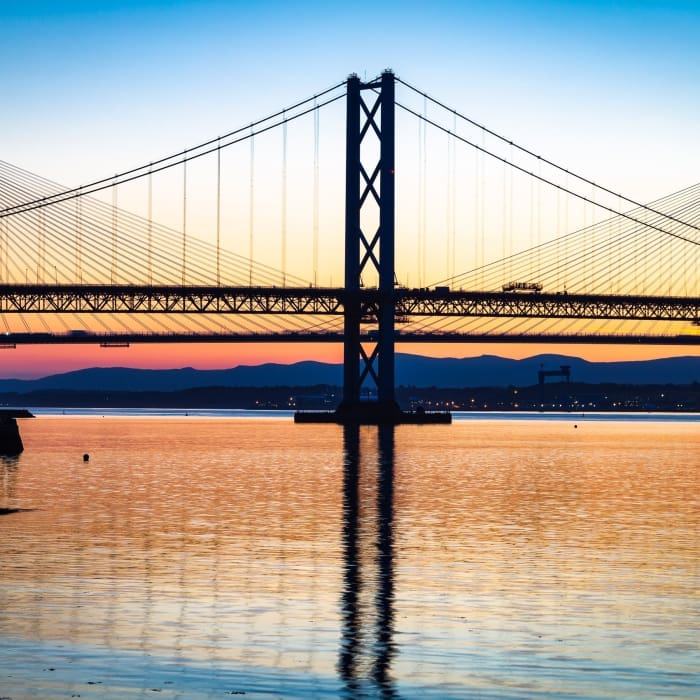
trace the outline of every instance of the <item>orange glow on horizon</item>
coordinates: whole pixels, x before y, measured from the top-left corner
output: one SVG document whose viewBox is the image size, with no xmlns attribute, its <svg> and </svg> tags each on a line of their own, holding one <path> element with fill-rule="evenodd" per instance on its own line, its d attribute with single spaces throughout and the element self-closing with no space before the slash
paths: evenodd
<svg viewBox="0 0 700 700">
<path fill-rule="evenodd" d="M 171 369 L 189 367 L 200 369 L 224 369 L 244 365 L 258 365 L 270 362 L 288 364 L 306 360 L 335 363 L 342 363 L 342 348 L 340 344 L 323 344 L 313 343 L 285 344 L 241 343 L 237 344 L 182 344 L 164 345 L 152 344 L 134 345 L 128 348 L 101 348 L 93 345 L 55 346 L 33 345 L 4 350 L 0 357 L 0 378 L 36 378 L 91 367 L 128 367 L 150 369 Z M 579 357 L 586 360 L 604 362 L 651 359 L 678 356 L 700 356 L 700 348 L 684 346 L 564 345 L 501 344 L 397 344 L 397 352 L 430 356 L 459 358 L 489 355 L 520 359 L 543 353 Z"/>
</svg>

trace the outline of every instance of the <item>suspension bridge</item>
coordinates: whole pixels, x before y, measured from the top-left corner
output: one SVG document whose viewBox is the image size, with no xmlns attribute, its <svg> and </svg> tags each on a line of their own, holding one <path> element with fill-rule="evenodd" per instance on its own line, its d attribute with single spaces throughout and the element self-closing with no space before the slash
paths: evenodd
<svg viewBox="0 0 700 700">
<path fill-rule="evenodd" d="M 700 183 L 646 204 L 623 195 L 527 149 L 387 71 L 367 82 L 354 75 L 324 91 L 251 124 L 157 160 L 72 189 L 0 161 L 0 340 L 6 349 L 22 344 L 96 343 L 107 347 L 141 343 L 224 342 L 323 342 L 344 344 L 343 398 L 335 418 L 351 422 L 397 422 L 401 418 L 394 397 L 394 354 L 396 342 L 603 343 L 697 346 L 700 341 Z M 360 400 L 370 387 L 372 400 Z"/>
</svg>

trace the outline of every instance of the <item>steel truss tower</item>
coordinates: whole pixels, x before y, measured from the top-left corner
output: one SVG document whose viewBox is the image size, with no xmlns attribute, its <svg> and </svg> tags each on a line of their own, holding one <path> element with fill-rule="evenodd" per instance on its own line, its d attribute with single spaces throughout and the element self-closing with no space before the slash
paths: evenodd
<svg viewBox="0 0 700 700">
<path fill-rule="evenodd" d="M 340 419 L 352 422 L 398 422 L 401 414 L 395 398 L 394 382 L 395 196 L 394 166 L 395 150 L 395 75 L 387 70 L 376 80 L 364 84 L 355 74 L 349 77 L 347 85 L 345 247 L 344 352 L 343 398 L 337 412 Z M 369 331 L 370 342 L 363 344 L 360 331 L 363 324 L 376 324 L 378 329 Z"/>
<path fill-rule="evenodd" d="M 347 80 L 345 241 L 345 287 L 341 295 L 344 318 L 344 352 L 343 397 L 336 411 L 332 413 L 296 412 L 295 422 L 335 422 L 347 424 L 450 423 L 450 413 L 430 413 L 419 409 L 414 412 L 401 411 L 395 397 L 395 312 L 399 305 L 395 281 L 395 75 L 386 69 L 379 79 L 364 83 L 354 73 Z"/>
</svg>

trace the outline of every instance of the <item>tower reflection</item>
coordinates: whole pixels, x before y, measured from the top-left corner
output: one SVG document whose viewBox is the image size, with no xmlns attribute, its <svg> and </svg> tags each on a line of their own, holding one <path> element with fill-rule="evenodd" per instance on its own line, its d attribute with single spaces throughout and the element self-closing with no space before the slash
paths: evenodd
<svg viewBox="0 0 700 700">
<path fill-rule="evenodd" d="M 348 697 L 376 696 L 386 698 L 398 698 L 391 675 L 391 662 L 395 652 L 393 637 L 393 601 L 394 591 L 393 568 L 393 488 L 394 466 L 394 426 L 380 426 L 377 430 L 376 449 L 372 449 L 373 434 L 368 431 L 362 434 L 369 443 L 361 454 L 359 426 L 345 426 L 344 431 L 343 535 L 344 553 L 344 585 L 341 603 L 342 631 L 338 668 Z"/>
</svg>

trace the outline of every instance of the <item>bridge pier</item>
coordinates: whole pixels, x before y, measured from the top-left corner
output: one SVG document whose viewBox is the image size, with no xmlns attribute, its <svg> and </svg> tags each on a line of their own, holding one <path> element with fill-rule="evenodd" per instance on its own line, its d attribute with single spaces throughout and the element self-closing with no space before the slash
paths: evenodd
<svg viewBox="0 0 700 700">
<path fill-rule="evenodd" d="M 296 413 L 296 422 L 336 422 L 346 424 L 445 423 L 451 420 L 450 413 L 402 412 L 395 397 L 395 75 L 388 69 L 376 80 L 364 84 L 356 74 L 349 77 L 347 83 L 346 142 L 345 262 L 343 399 L 333 414 Z M 376 396 L 374 400 L 360 400 L 365 382 Z M 376 329 L 363 333 L 363 326 L 376 325 Z M 371 97 L 369 102 L 364 99 L 363 90 Z M 362 337 L 370 337 L 370 342 L 363 344 Z M 378 143 L 368 143 L 374 137 Z"/>
</svg>

